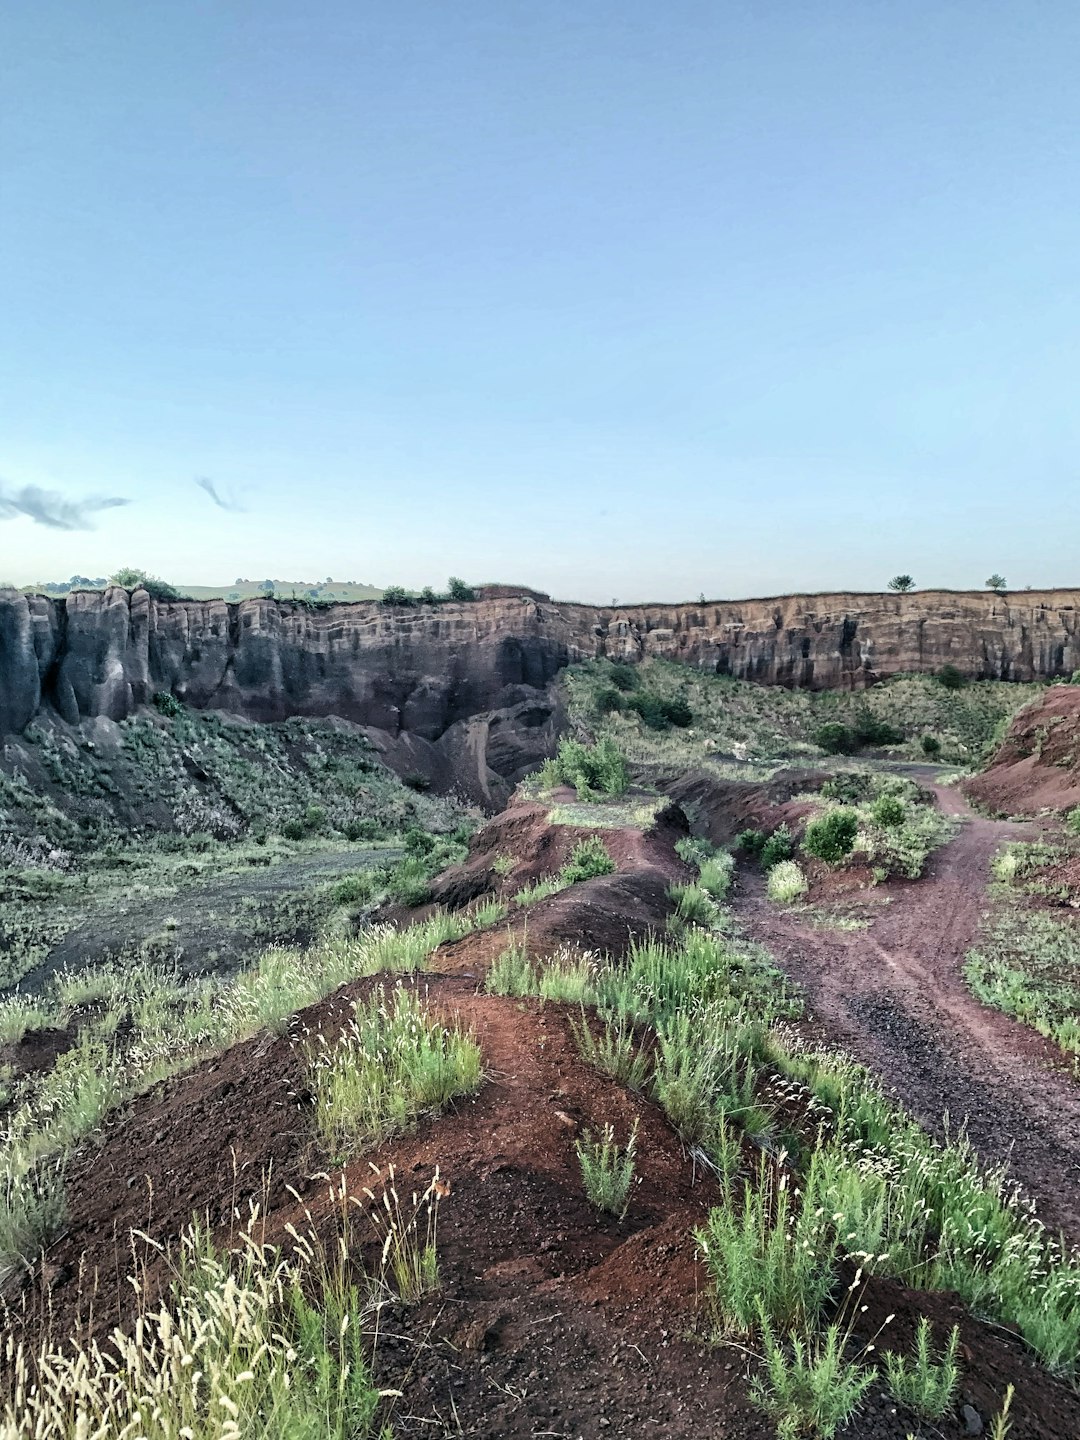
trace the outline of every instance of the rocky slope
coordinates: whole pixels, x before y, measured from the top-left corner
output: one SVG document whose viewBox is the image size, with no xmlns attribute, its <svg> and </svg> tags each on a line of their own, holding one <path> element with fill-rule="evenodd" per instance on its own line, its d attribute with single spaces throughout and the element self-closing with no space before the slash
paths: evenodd
<svg viewBox="0 0 1080 1440">
<path fill-rule="evenodd" d="M 335 714 L 372 728 L 389 760 L 433 775 L 459 764 L 463 752 L 481 754 L 479 789 L 515 774 L 549 746 L 555 715 L 549 684 L 567 662 L 601 655 L 630 660 L 661 657 L 773 685 L 858 688 L 895 673 L 934 670 L 949 662 L 969 676 L 1027 680 L 1065 674 L 1080 666 L 1080 591 L 1025 592 L 1002 597 L 987 593 L 921 592 L 913 595 L 837 594 L 701 604 L 593 607 L 510 593 L 463 604 L 389 608 L 374 602 L 316 608 L 260 598 L 239 602 L 154 602 L 146 591 L 75 592 L 64 600 L 0 591 L 0 733 L 20 732 L 44 706 L 72 724 L 95 715 L 120 720 L 164 690 L 193 707 L 222 709 L 258 720 Z"/>
</svg>

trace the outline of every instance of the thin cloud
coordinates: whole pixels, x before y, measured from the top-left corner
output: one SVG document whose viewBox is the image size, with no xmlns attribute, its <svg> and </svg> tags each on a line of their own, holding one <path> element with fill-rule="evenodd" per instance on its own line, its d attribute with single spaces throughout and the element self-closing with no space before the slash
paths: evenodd
<svg viewBox="0 0 1080 1440">
<path fill-rule="evenodd" d="M 200 476 L 195 478 L 194 483 L 206 493 L 217 507 L 223 510 L 235 512 L 241 512 L 244 508 L 229 495 L 224 494 L 214 481 L 210 477 Z"/>
<path fill-rule="evenodd" d="M 27 485 L 15 491 L 8 491 L 0 484 L 0 519 L 11 519 L 26 516 L 36 523 L 53 529 L 69 531 L 95 529 L 95 516 L 101 511 L 126 505 L 131 502 L 127 498 L 90 496 L 82 500 L 69 500 L 56 491 L 45 490 L 33 485 Z"/>
</svg>

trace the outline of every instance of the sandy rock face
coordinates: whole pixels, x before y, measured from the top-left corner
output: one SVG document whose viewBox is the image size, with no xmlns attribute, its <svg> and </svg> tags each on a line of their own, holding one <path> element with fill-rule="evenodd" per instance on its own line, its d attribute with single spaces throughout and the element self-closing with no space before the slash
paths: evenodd
<svg viewBox="0 0 1080 1440">
<path fill-rule="evenodd" d="M 485 712 L 528 705 L 570 661 L 603 655 L 634 661 L 656 656 L 763 683 L 818 688 L 858 688 L 899 672 L 932 671 L 952 663 L 968 676 L 1028 680 L 1070 673 L 1080 667 L 1080 592 L 861 594 L 794 596 L 738 602 L 605 608 L 559 603 L 520 594 L 443 605 L 391 608 L 372 602 L 318 608 L 261 598 L 239 602 L 155 602 L 145 590 L 72 593 L 65 601 L 0 591 L 0 732 L 18 732 L 46 705 L 71 723 L 96 715 L 119 721 L 162 689 L 195 708 L 220 708 L 262 721 L 336 714 L 395 736 L 406 734 L 433 743 L 462 722 Z M 533 729 L 543 729 L 545 718 L 530 714 Z"/>
</svg>

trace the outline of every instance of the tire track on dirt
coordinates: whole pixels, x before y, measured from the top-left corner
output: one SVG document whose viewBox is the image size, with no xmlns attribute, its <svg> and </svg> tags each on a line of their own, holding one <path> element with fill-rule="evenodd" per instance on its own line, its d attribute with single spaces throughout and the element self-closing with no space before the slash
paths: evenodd
<svg viewBox="0 0 1080 1440">
<path fill-rule="evenodd" d="M 990 860 L 1004 841 L 1036 837 L 1036 825 L 991 820 L 973 813 L 959 791 L 933 786 L 941 809 L 962 821 L 958 835 L 934 856 L 920 881 L 893 887 L 891 902 L 865 931 L 839 932 L 816 929 L 767 902 L 760 879 L 752 878 L 736 904 L 750 934 L 769 948 L 778 962 L 805 989 L 812 1013 L 843 1048 L 869 1067 L 934 1134 L 954 1133 L 962 1123 L 979 1155 L 990 1164 L 1006 1163 L 1036 1204 L 1042 1220 L 1080 1242 L 1080 1086 L 1066 1071 L 1060 1053 L 1035 1032 L 977 1001 L 966 988 L 961 967 L 985 913 Z"/>
</svg>

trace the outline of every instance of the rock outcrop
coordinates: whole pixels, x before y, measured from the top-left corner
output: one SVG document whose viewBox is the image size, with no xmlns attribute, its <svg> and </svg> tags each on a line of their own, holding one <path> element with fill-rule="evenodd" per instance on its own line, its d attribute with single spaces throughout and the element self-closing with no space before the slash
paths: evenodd
<svg viewBox="0 0 1080 1440">
<path fill-rule="evenodd" d="M 318 607 L 276 600 L 158 602 L 145 591 L 111 587 L 102 592 L 75 592 L 63 600 L 0 591 L 0 733 L 20 732 L 44 706 L 71 723 L 99 715 L 119 721 L 163 690 L 196 708 L 219 708 L 262 721 L 335 714 L 373 728 L 388 754 L 414 746 L 419 773 L 435 772 L 455 752 L 480 747 L 507 780 L 549 745 L 556 715 L 549 684 L 568 662 L 603 655 L 630 661 L 659 657 L 767 684 L 817 688 L 860 688 L 897 673 L 936 670 L 948 662 L 970 677 L 1028 680 L 1058 676 L 1080 668 L 1080 592 L 828 594 L 730 602 L 605 608 L 553 602 L 522 591 L 460 603 L 388 608 L 374 601 Z M 475 718 L 497 711 L 478 727 Z"/>
</svg>

